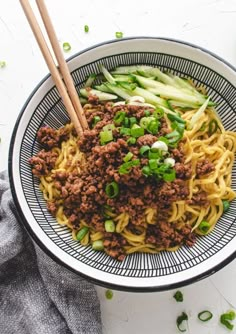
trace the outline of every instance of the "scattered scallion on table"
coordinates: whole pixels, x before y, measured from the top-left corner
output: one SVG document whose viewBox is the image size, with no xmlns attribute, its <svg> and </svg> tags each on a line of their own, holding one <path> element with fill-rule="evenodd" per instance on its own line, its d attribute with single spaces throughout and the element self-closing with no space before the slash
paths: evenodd
<svg viewBox="0 0 236 334">
<path fill-rule="evenodd" d="M 178 290 L 177 292 L 176 290 L 176 292 L 173 297 L 174 297 L 174 299 L 178 302 L 183 302 L 183 296 L 182 292 Z"/>
<path fill-rule="evenodd" d="M 87 34 L 89 31 L 89 26 L 88 25 L 84 25 L 84 30 Z"/>
<path fill-rule="evenodd" d="M 107 291 L 106 289 L 105 295 L 108 300 L 111 300 L 113 297 L 113 291 L 109 289 Z"/>
<path fill-rule="evenodd" d="M 2 68 L 6 67 L 6 62 L 4 61 L 0 61 L 0 68 Z"/>
<path fill-rule="evenodd" d="M 210 311 L 206 310 L 203 311 L 199 313 L 198 314 L 198 319 L 203 322 L 209 321 L 213 316 L 213 315 Z"/>
<path fill-rule="evenodd" d="M 186 327 L 183 327 L 183 323 L 184 321 L 188 321 L 188 315 L 184 312 L 183 311 L 181 315 L 177 317 L 176 322 L 177 327 L 180 332 L 184 332 L 186 331 Z"/>
<path fill-rule="evenodd" d="M 71 46 L 69 42 L 64 42 L 63 45 L 63 49 L 65 52 L 69 52 L 71 50 Z"/>
<path fill-rule="evenodd" d="M 116 32 L 115 34 L 116 38 L 122 38 L 123 36 L 123 32 Z"/>
<path fill-rule="evenodd" d="M 231 310 L 229 312 L 225 313 L 220 316 L 220 321 L 222 325 L 223 325 L 230 330 L 233 330 L 234 326 L 230 321 L 234 320 L 236 318 L 236 314 L 235 311 Z"/>
</svg>

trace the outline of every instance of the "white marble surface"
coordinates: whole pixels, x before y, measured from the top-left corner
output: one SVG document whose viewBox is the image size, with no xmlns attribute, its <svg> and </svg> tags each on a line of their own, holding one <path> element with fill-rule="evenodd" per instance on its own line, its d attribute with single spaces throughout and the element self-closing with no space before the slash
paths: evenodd
<svg viewBox="0 0 236 334">
<path fill-rule="evenodd" d="M 236 67 L 236 0 L 157 0 L 135 1 L 121 0 L 117 1 L 101 0 L 88 0 L 84 1 L 68 0 L 46 0 L 52 18 L 61 43 L 65 41 L 70 42 L 72 48 L 70 52 L 65 54 L 66 58 L 87 47 L 103 41 L 115 38 L 115 31 L 122 31 L 125 37 L 132 36 L 155 36 L 176 38 L 196 44 L 206 48 L 222 57 Z M 104 334 L 140 334 L 145 333 L 154 334 L 167 334 L 178 333 L 175 323 L 176 317 L 183 311 L 187 312 L 189 316 L 187 333 L 198 334 L 220 334 L 230 332 L 219 324 L 219 315 L 232 308 L 236 309 L 236 260 L 229 265 L 210 277 L 181 289 L 184 294 L 184 303 L 176 303 L 172 296 L 175 291 L 169 291 L 158 293 L 138 294 L 114 291 L 114 296 L 112 300 L 107 300 L 104 293 L 105 289 L 97 287 L 101 305 Z M 26 99 L 35 86 L 48 72 L 47 68 L 17 0 L 0 0 L 0 61 L 6 61 L 6 68 L 0 68 L 0 171 L 7 168 L 9 144 L 12 130 L 17 117 Z M 207 323 L 201 323 L 197 318 L 197 313 L 205 309 L 211 310 L 214 315 L 213 319 Z M 89 33 L 84 32 L 84 24 L 89 25 Z M 236 320 L 235 327 L 231 333 L 236 333 Z"/>
</svg>

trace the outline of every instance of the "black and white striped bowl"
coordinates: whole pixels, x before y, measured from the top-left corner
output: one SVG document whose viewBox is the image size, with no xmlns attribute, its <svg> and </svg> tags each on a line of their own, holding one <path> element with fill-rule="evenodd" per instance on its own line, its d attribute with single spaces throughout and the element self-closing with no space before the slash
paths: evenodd
<svg viewBox="0 0 236 334">
<path fill-rule="evenodd" d="M 26 102 L 16 123 L 12 137 L 9 159 L 9 171 L 11 187 L 16 207 L 23 223 L 34 240 L 54 259 L 71 270 L 88 278 L 97 284 L 127 291 L 156 291 L 174 288 L 194 282 L 218 270 L 235 258 L 236 250 L 236 202 L 232 203 L 229 210 L 218 222 L 214 230 L 210 235 L 198 239 L 195 245 L 190 248 L 184 246 L 175 252 L 163 252 L 154 255 L 146 254 L 134 254 L 127 256 L 123 262 L 118 262 L 102 252 L 95 252 L 89 247 L 84 247 L 72 239 L 70 231 L 65 227 L 60 226 L 48 212 L 38 184 L 38 180 L 33 177 L 27 160 L 40 149 L 36 139 L 36 134 L 41 125 L 47 125 L 57 128 L 63 125 L 68 119 L 64 106 L 51 78 L 47 75 L 34 90 Z M 197 85 L 203 84 L 207 89 L 208 93 L 217 104 L 217 109 L 226 128 L 231 130 L 236 131 L 235 113 L 236 109 L 236 71 L 232 66 L 213 54 L 199 47 L 182 42 L 168 39 L 139 37 L 110 41 L 97 45 L 75 55 L 67 61 L 77 89 L 82 86 L 90 73 L 99 73 L 98 64 L 103 63 L 109 70 L 119 65 L 144 64 L 158 66 L 163 70 L 171 71 L 181 76 L 191 77 Z M 234 167 L 232 188 L 236 189 L 236 171 Z"/>
</svg>

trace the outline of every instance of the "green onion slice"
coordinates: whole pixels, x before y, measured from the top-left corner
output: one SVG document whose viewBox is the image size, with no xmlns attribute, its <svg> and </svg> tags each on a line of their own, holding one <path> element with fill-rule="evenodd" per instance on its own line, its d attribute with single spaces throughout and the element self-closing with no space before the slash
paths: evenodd
<svg viewBox="0 0 236 334">
<path fill-rule="evenodd" d="M 0 61 L 0 68 L 4 68 L 6 66 L 6 62 L 4 61 Z"/>
<path fill-rule="evenodd" d="M 103 242 L 102 240 L 97 240 L 92 243 L 92 247 L 94 250 L 101 251 L 104 249 Z"/>
<path fill-rule="evenodd" d="M 105 131 L 101 131 L 100 134 L 100 141 L 102 145 L 103 145 L 113 140 L 113 137 L 112 130 L 107 130 Z"/>
<path fill-rule="evenodd" d="M 64 42 L 63 45 L 63 49 L 65 52 L 69 52 L 71 50 L 71 46 L 70 43 L 66 42 Z"/>
<path fill-rule="evenodd" d="M 220 320 L 221 324 L 222 324 L 228 328 L 229 330 L 233 330 L 234 326 L 234 325 L 229 322 L 233 320 L 234 320 L 236 316 L 235 312 L 233 311 L 234 310 L 230 311 L 221 315 Z"/>
<path fill-rule="evenodd" d="M 115 224 L 113 220 L 106 220 L 105 223 L 105 231 L 107 232 L 111 232 L 111 233 L 115 232 Z"/>
<path fill-rule="evenodd" d="M 126 113 L 121 111 L 118 111 L 115 116 L 114 118 L 114 122 L 117 124 L 121 124 L 124 120 L 126 115 Z"/>
<path fill-rule="evenodd" d="M 178 290 L 177 292 L 176 290 L 176 292 L 173 297 L 174 297 L 177 302 L 183 302 L 183 296 L 182 292 Z"/>
<path fill-rule="evenodd" d="M 157 134 L 159 127 L 160 123 L 156 120 L 152 120 L 148 125 L 146 130 L 150 133 L 154 135 Z"/>
<path fill-rule="evenodd" d="M 133 156 L 133 153 L 132 152 L 128 152 L 124 158 L 123 159 L 124 162 L 126 162 L 130 161 Z"/>
<path fill-rule="evenodd" d="M 121 175 L 130 173 L 132 167 L 137 166 L 140 164 L 140 160 L 138 159 L 137 159 L 130 161 L 126 162 L 120 166 L 118 170 L 119 174 L 121 174 Z"/>
<path fill-rule="evenodd" d="M 149 166 L 144 166 L 142 169 L 142 174 L 146 176 L 147 177 L 153 174 L 152 173 L 152 172 Z"/>
<path fill-rule="evenodd" d="M 130 117 L 129 120 L 129 124 L 131 129 L 133 125 L 138 123 L 137 122 L 137 121 L 136 117 Z"/>
<path fill-rule="evenodd" d="M 188 319 L 188 315 L 184 312 L 183 311 L 181 315 L 177 317 L 176 323 L 177 327 L 180 332 L 185 332 L 186 330 L 186 328 L 182 328 L 182 325 L 183 321 L 187 321 Z"/>
<path fill-rule="evenodd" d="M 130 131 L 131 136 L 137 138 L 144 135 L 144 129 L 139 126 L 135 124 L 134 124 Z"/>
<path fill-rule="evenodd" d="M 214 119 L 210 121 L 209 124 L 209 128 L 208 133 L 210 136 L 216 132 L 218 128 L 219 129 L 220 129 L 218 123 L 215 119 Z"/>
<path fill-rule="evenodd" d="M 132 137 L 131 137 L 127 140 L 127 144 L 130 145 L 134 145 L 136 142 L 136 138 Z"/>
<path fill-rule="evenodd" d="M 170 170 L 165 172 L 163 175 L 163 180 L 166 182 L 171 182 L 175 180 L 176 178 L 176 173 L 174 169 L 170 169 Z"/>
<path fill-rule="evenodd" d="M 198 319 L 203 322 L 209 321 L 213 316 L 213 315 L 210 311 L 206 310 L 203 311 L 198 314 Z"/>
<path fill-rule="evenodd" d="M 222 200 L 223 208 L 223 212 L 229 211 L 228 210 L 230 206 L 230 202 L 227 200 Z"/>
<path fill-rule="evenodd" d="M 121 135 L 130 136 L 131 132 L 131 129 L 125 127 L 121 127 L 120 129 L 120 133 Z"/>
<path fill-rule="evenodd" d="M 204 234 L 207 234 L 211 226 L 207 221 L 204 220 L 199 224 L 198 229 L 198 230 Z"/>
<path fill-rule="evenodd" d="M 147 155 L 150 150 L 150 147 L 147 145 L 145 145 L 141 147 L 139 151 L 139 153 L 143 156 Z"/>
<path fill-rule="evenodd" d="M 101 119 L 99 116 L 94 116 L 92 123 L 93 128 Z"/>
<path fill-rule="evenodd" d="M 108 300 L 111 300 L 113 297 L 113 291 L 109 289 L 107 291 L 106 289 L 105 295 Z"/>
<path fill-rule="evenodd" d="M 76 235 L 77 240 L 80 241 L 85 237 L 89 230 L 89 228 L 85 226 L 81 229 L 80 229 Z"/>
<path fill-rule="evenodd" d="M 114 181 L 106 185 L 105 190 L 106 193 L 109 198 L 113 198 L 116 197 L 119 193 L 119 185 Z"/>
<path fill-rule="evenodd" d="M 123 33 L 121 32 L 116 32 L 115 34 L 116 38 L 122 38 L 123 37 Z"/>
<path fill-rule="evenodd" d="M 84 25 L 84 30 L 87 34 L 89 31 L 89 26 L 88 25 Z"/>
</svg>

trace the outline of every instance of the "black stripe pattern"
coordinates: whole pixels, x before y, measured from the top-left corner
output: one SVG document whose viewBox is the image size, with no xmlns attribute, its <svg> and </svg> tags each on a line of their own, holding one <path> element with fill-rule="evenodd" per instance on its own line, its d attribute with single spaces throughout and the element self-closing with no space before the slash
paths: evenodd
<svg viewBox="0 0 236 334">
<path fill-rule="evenodd" d="M 47 236 L 66 253 L 91 267 L 105 272 L 127 277 L 159 277 L 180 272 L 193 267 L 211 257 L 225 247 L 236 235 L 236 202 L 232 203 L 228 212 L 221 217 L 212 233 L 207 236 L 199 237 L 195 245 L 190 248 L 184 246 L 175 252 L 162 252 L 158 254 L 134 254 L 127 256 L 123 262 L 116 261 L 102 252 L 94 252 L 90 246 L 84 247 L 72 239 L 70 231 L 66 227 L 60 226 L 47 210 L 37 179 L 33 177 L 28 161 L 31 156 L 36 154 L 40 148 L 36 140 L 36 133 L 42 125 L 58 128 L 67 122 L 68 118 L 63 104 L 55 87 L 44 96 L 44 97 L 33 113 L 23 137 L 20 153 L 20 175 L 25 198 L 34 218 Z M 83 85 L 90 73 L 99 73 L 99 64 L 102 63 L 109 69 L 122 65 L 143 64 L 157 66 L 162 70 L 171 72 L 180 76 L 192 78 L 196 86 L 203 85 L 207 88 L 207 92 L 217 104 L 217 109 L 226 129 L 236 131 L 235 113 L 236 107 L 236 89 L 231 83 L 211 69 L 207 67 L 187 59 L 162 53 L 142 52 L 136 53 L 125 53 L 104 58 L 75 70 L 72 74 L 77 90 Z M 236 190 L 236 170 L 234 166 L 232 187 Z"/>
</svg>

